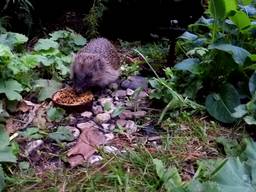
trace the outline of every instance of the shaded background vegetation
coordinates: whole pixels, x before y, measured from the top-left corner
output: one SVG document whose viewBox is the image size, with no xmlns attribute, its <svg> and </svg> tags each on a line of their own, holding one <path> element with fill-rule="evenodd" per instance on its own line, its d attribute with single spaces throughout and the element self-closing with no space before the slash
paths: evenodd
<svg viewBox="0 0 256 192">
<path fill-rule="evenodd" d="M 1 18 L 1 24 L 9 31 L 23 33 L 29 36 L 36 36 L 63 28 L 68 27 L 82 34 L 86 34 L 91 37 L 102 35 L 111 38 L 120 38 L 130 40 L 138 40 L 150 38 L 150 33 L 154 33 L 162 36 L 175 37 L 183 32 L 183 28 L 189 24 L 194 22 L 203 14 L 203 8 L 201 4 L 201 0 L 192 1 L 188 0 L 161 0 L 157 1 L 149 0 L 89 0 L 88 1 L 78 0 L 68 1 L 70 0 L 57 1 L 43 0 L 45 1 L 31 0 L 5 0 L 0 2 L 0 6 L 2 10 L 0 14 Z M 178 22 L 172 20 L 177 20 Z"/>
</svg>

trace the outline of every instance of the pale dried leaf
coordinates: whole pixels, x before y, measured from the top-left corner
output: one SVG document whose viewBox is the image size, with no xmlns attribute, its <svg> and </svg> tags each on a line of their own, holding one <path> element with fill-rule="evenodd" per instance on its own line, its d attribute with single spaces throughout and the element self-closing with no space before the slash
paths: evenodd
<svg viewBox="0 0 256 192">
<path fill-rule="evenodd" d="M 76 145 L 72 148 L 69 150 L 68 154 L 67 154 L 69 158 L 69 162 L 72 167 L 74 167 L 88 160 L 89 157 L 93 155 L 96 151 L 98 146 L 105 143 L 105 138 L 104 134 L 94 127 L 88 127 L 88 128 L 83 130 Z M 78 157 L 77 155 L 82 155 L 83 158 Z"/>
</svg>

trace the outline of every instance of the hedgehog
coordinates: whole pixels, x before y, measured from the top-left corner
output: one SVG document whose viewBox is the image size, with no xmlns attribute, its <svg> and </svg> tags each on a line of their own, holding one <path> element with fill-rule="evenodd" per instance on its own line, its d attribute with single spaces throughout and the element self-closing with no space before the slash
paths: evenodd
<svg viewBox="0 0 256 192">
<path fill-rule="evenodd" d="M 120 59 L 117 51 L 114 45 L 108 40 L 104 38 L 97 38 L 92 40 L 84 47 L 74 56 L 73 63 L 71 67 L 71 77 L 73 84 L 74 89 L 77 93 L 81 93 L 90 88 L 95 87 L 100 87 L 102 88 L 117 80 L 120 74 Z"/>
</svg>

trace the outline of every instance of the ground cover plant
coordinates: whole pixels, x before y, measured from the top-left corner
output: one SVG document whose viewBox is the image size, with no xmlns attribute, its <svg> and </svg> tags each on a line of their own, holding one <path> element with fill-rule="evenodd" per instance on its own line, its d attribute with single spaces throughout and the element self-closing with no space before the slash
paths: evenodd
<svg viewBox="0 0 256 192">
<path fill-rule="evenodd" d="M 25 35 L 1 30 L 0 39 L 0 191 L 167 191 L 182 192 L 211 191 L 216 192 L 243 191 L 256 192 L 256 142 L 255 125 L 256 71 L 255 64 L 256 60 L 255 37 L 256 2 L 252 0 L 210 0 L 205 14 L 195 23 L 189 26 L 188 30 L 177 39 L 176 48 L 177 61 L 175 66 L 166 66 L 169 42 L 164 39 L 158 42 L 143 44 L 139 42 L 131 43 L 120 40 L 116 42 L 122 63 L 120 80 L 95 93 L 92 109 L 80 112 L 64 110 L 51 101 L 52 95 L 61 88 L 70 85 L 70 66 L 74 54 L 87 43 L 87 38 L 69 29 L 54 31 L 32 43 Z M 98 34 L 97 30 L 98 24 L 91 21 L 92 30 L 90 35 L 94 36 Z M 95 4 L 92 8 L 90 14 L 94 15 L 98 8 Z M 29 1 L 17 1 L 25 5 L 30 6 Z M 87 15 L 87 21 L 94 18 Z"/>
</svg>

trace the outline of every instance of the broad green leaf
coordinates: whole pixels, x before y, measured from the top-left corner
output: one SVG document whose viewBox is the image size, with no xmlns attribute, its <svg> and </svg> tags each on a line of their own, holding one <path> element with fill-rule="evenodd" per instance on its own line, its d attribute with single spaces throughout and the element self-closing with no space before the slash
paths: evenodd
<svg viewBox="0 0 256 192">
<path fill-rule="evenodd" d="M 6 147 L 2 149 L 0 149 L 0 162 L 9 162 L 16 163 L 17 159 L 15 155 L 13 154 L 12 149 L 12 148 L 8 146 L 9 147 Z"/>
<path fill-rule="evenodd" d="M 61 39 L 63 39 L 64 37 L 64 39 L 70 36 L 70 32 L 65 30 L 59 30 L 57 31 L 56 31 L 50 34 L 51 38 L 51 40 L 55 41 Z"/>
<path fill-rule="evenodd" d="M 232 57 L 237 64 L 242 65 L 243 65 L 247 57 L 250 57 L 251 54 L 246 50 L 240 47 L 235 46 L 230 44 L 214 44 L 209 46 L 209 49 L 215 49 L 226 52 L 232 55 Z"/>
<path fill-rule="evenodd" d="M 193 58 L 188 58 L 190 59 L 186 59 L 175 65 L 175 69 L 184 71 L 188 71 L 194 74 L 197 74 L 199 70 L 198 67 L 199 67 L 199 63 L 200 63 L 199 59 Z"/>
<path fill-rule="evenodd" d="M 256 93 L 256 72 L 254 72 L 250 78 L 249 81 L 249 90 L 252 96 L 253 95 Z"/>
<path fill-rule="evenodd" d="M 233 117 L 232 116 L 233 111 L 234 113 L 234 108 L 238 106 L 240 103 L 239 95 L 235 88 L 232 85 L 228 84 L 221 89 L 219 93 L 213 93 L 207 96 L 206 101 L 206 108 L 209 114 L 219 121 L 226 123 L 233 123 L 236 119 Z"/>
<path fill-rule="evenodd" d="M 244 5 L 248 5 L 251 4 L 253 0 L 240 0 L 238 1 Z"/>
<path fill-rule="evenodd" d="M 2 44 L 0 44 L 0 65 L 6 64 L 5 65 L 9 63 L 14 56 L 11 51 L 10 48 Z"/>
<path fill-rule="evenodd" d="M 256 119 L 252 116 L 248 115 L 243 118 L 245 122 L 249 125 L 256 125 Z"/>
<path fill-rule="evenodd" d="M 245 138 L 244 140 L 243 138 L 243 143 L 244 143 L 246 147 L 242 154 L 241 153 L 241 157 L 242 157 L 246 160 L 250 162 L 253 162 L 255 165 L 256 159 L 256 142 L 255 142 L 250 138 Z"/>
<path fill-rule="evenodd" d="M 235 11 L 237 8 L 237 1 L 235 0 L 210 0 L 209 3 L 209 8 L 210 12 L 213 17 L 213 18 L 223 20 L 229 15 L 231 11 Z"/>
<path fill-rule="evenodd" d="M 5 188 L 5 175 L 2 167 L 0 163 L 0 192 Z"/>
<path fill-rule="evenodd" d="M 4 93 L 9 100 L 21 100 L 22 98 L 23 97 L 19 94 L 23 91 L 22 85 L 15 80 L 11 80 L 5 81 L 0 80 L 0 93 Z"/>
<path fill-rule="evenodd" d="M 25 36 L 25 35 L 17 33 L 9 32 L 7 33 L 1 34 L 0 37 L 0 44 L 3 44 L 11 48 L 12 49 L 19 45 L 21 45 L 27 42 L 28 41 L 28 37 Z"/>
<path fill-rule="evenodd" d="M 9 145 L 9 137 L 5 131 L 4 130 L 2 126 L 0 126 L 0 162 L 11 162 L 15 163 L 16 162 L 16 158 L 12 151 L 12 149 Z"/>
<path fill-rule="evenodd" d="M 160 179 L 163 179 L 164 174 L 166 171 L 166 169 L 162 161 L 158 159 L 153 159 L 153 162 L 155 166 L 157 174 Z"/>
<path fill-rule="evenodd" d="M 79 34 L 74 34 L 73 40 L 74 38 L 74 44 L 78 46 L 84 46 L 85 45 L 87 41 L 84 37 Z"/>
<path fill-rule="evenodd" d="M 248 171 L 245 166 L 239 159 L 240 158 L 230 158 L 225 164 L 215 177 L 214 176 L 213 181 L 217 182 L 222 190 L 222 191 L 229 192 L 240 192 L 244 191 L 249 192 L 255 192 L 255 187 L 254 189 L 251 183 L 250 176 L 248 173 Z"/>
<path fill-rule="evenodd" d="M 59 122 L 60 121 L 64 118 L 65 112 L 65 110 L 61 108 L 51 107 L 53 108 L 50 108 L 47 112 L 47 118 L 51 121 Z"/>
<path fill-rule="evenodd" d="M 59 48 L 59 44 L 56 42 L 50 39 L 39 39 L 34 48 L 35 51 L 48 50 L 52 48 L 54 49 L 58 49 Z"/>
<path fill-rule="evenodd" d="M 217 143 L 222 145 L 224 147 L 224 151 L 226 155 L 231 156 L 238 156 L 241 152 L 241 147 L 238 143 L 237 140 L 227 138 L 220 136 L 222 137 L 218 137 L 216 140 Z"/>
<path fill-rule="evenodd" d="M 232 117 L 237 118 L 241 118 L 248 113 L 247 108 L 246 110 L 246 105 L 242 104 L 240 105 L 239 105 L 233 109 L 236 111 L 233 113 L 232 112 Z"/>
<path fill-rule="evenodd" d="M 164 185 L 166 190 L 169 192 L 185 192 L 185 190 L 182 186 L 182 181 L 177 169 L 175 168 L 168 168 L 167 170 L 161 160 L 155 159 L 153 159 L 153 162 L 155 166 L 158 177 L 163 181 L 163 185 Z"/>
<path fill-rule="evenodd" d="M 186 192 L 222 192 L 219 186 L 216 182 L 204 182 L 202 183 L 197 180 L 195 180 L 191 182 L 188 187 L 188 191 Z"/>
<path fill-rule="evenodd" d="M 39 91 L 38 96 L 38 100 L 40 101 L 44 101 L 44 100 L 52 97 L 52 95 L 62 87 L 62 83 L 59 82 L 54 80 L 40 79 L 35 81 L 34 89 Z"/>
<path fill-rule="evenodd" d="M 251 61 L 256 62 L 256 54 L 251 54 L 250 57 Z"/>
<path fill-rule="evenodd" d="M 178 38 L 187 40 L 192 41 L 196 40 L 198 37 L 198 36 L 194 34 L 187 31 L 185 32 L 180 36 Z"/>
<path fill-rule="evenodd" d="M 74 137 L 71 131 L 69 131 L 71 130 L 63 126 L 59 126 L 61 127 L 58 127 L 57 131 L 53 133 L 51 133 L 47 136 L 50 136 L 48 137 L 58 142 L 65 141 L 73 141 L 74 139 Z"/>
<path fill-rule="evenodd" d="M 0 150 L 4 148 L 9 145 L 9 138 L 8 134 L 4 131 L 4 127 L 1 123 L 0 126 Z"/>
<path fill-rule="evenodd" d="M 251 25 L 251 23 L 250 19 L 246 13 L 242 11 L 238 11 L 234 14 L 236 15 L 230 16 L 230 18 L 240 30 L 241 30 Z"/>
<path fill-rule="evenodd" d="M 35 128 L 31 127 L 33 128 L 28 128 L 24 131 L 21 131 L 20 134 L 21 135 L 24 137 L 32 139 L 39 139 L 43 138 L 43 135 L 40 134 L 39 129 L 40 128 Z"/>
</svg>

